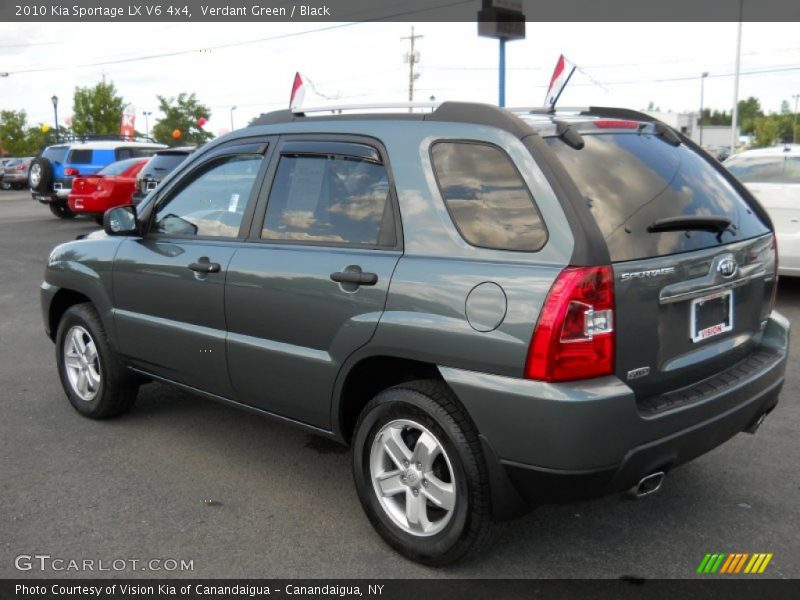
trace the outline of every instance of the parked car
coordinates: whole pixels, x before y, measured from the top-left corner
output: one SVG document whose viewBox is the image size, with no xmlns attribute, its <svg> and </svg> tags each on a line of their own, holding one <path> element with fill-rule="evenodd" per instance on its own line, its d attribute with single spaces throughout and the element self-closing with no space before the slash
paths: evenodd
<svg viewBox="0 0 800 600">
<path fill-rule="evenodd" d="M 133 197 L 133 203 L 138 204 L 151 191 L 155 189 L 160 182 L 184 161 L 190 154 L 196 150 L 197 146 L 185 146 L 181 147 L 175 147 L 159 151 L 154 154 L 148 163 L 138 174 L 136 184 L 136 190 Z"/>
<path fill-rule="evenodd" d="M 93 216 L 101 222 L 103 213 L 110 208 L 131 203 L 136 184 L 136 176 L 150 159 L 146 158 L 133 158 L 113 163 L 90 176 L 78 176 L 73 181 L 72 190 L 68 199 L 69 210 L 77 214 L 87 214 Z"/>
<path fill-rule="evenodd" d="M 789 276 L 800 276 L 800 144 L 744 151 L 723 163 L 755 196 L 767 211 L 775 228 L 779 253 L 779 274 Z"/>
<path fill-rule="evenodd" d="M 130 158 L 150 156 L 166 145 L 140 141 L 127 141 L 103 138 L 98 140 L 81 141 L 55 145 L 45 149 L 41 155 L 33 160 L 30 167 L 29 180 L 33 198 L 49 206 L 52 213 L 59 218 L 72 218 L 76 215 L 69 208 L 68 201 L 73 179 L 80 175 L 92 175 L 111 163 Z"/>
<path fill-rule="evenodd" d="M 28 173 L 32 157 L 25 157 L 23 158 L 13 159 L 7 162 L 0 170 L 0 189 L 7 190 L 15 189 L 17 190 L 22 189 L 26 186 L 28 178 Z"/>
<path fill-rule="evenodd" d="M 41 291 L 44 325 L 55 346 L 58 372 L 67 397 L 79 414 L 100 420 L 131 409 L 140 385 L 153 379 L 288 422 L 350 446 L 356 491 L 369 520 L 388 544 L 410 559 L 435 565 L 453 562 L 486 545 L 497 521 L 514 517 L 535 504 L 578 500 L 627 490 L 640 497 L 657 491 L 668 471 L 714 448 L 741 431 L 753 433 L 778 401 L 786 369 L 789 322 L 774 310 L 777 281 L 774 234 L 768 217 L 746 189 L 714 159 L 667 126 L 638 111 L 598 108 L 576 113 L 525 112 L 523 117 L 489 105 L 445 102 L 428 114 L 324 115 L 272 113 L 199 149 L 138 206 L 120 206 L 105 213 L 104 231 L 58 246 L 50 254 Z"/>
</svg>

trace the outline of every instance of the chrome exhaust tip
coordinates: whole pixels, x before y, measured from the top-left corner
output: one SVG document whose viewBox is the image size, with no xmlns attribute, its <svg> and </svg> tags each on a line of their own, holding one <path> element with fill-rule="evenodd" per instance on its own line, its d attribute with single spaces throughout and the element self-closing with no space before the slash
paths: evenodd
<svg viewBox="0 0 800 600">
<path fill-rule="evenodd" d="M 755 434 L 762 424 L 768 415 L 768 411 L 763 413 L 750 425 L 743 431 L 750 434 Z"/>
<path fill-rule="evenodd" d="M 661 471 L 657 471 L 644 477 L 634 486 L 627 493 L 636 498 L 641 498 L 656 492 L 661 488 L 665 477 L 665 472 Z"/>
</svg>

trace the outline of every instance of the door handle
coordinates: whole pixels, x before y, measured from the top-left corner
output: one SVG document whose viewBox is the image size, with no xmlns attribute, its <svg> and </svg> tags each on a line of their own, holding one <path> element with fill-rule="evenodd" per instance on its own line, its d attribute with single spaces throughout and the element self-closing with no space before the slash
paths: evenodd
<svg viewBox="0 0 800 600">
<path fill-rule="evenodd" d="M 345 271 L 341 272 L 335 272 L 330 275 L 331 280 L 338 283 L 346 283 L 358 285 L 373 286 L 378 282 L 378 277 L 376 273 L 356 271 Z"/>
<path fill-rule="evenodd" d="M 209 257 L 200 257 L 197 262 L 194 262 L 188 265 L 189 269 L 199 273 L 216 273 L 220 272 L 221 268 L 220 264 L 215 262 L 210 262 Z"/>
</svg>

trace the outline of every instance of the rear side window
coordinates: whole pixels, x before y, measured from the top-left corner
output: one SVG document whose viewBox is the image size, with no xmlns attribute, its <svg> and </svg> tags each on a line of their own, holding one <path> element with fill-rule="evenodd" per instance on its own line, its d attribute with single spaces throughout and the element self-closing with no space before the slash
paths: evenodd
<svg viewBox="0 0 800 600">
<path fill-rule="evenodd" d="M 281 156 L 267 208 L 262 234 L 262 239 L 373 246 L 396 246 L 397 237 L 388 177 L 385 167 L 378 163 L 354 157 L 330 155 L 289 155 Z"/>
<path fill-rule="evenodd" d="M 742 156 L 733 158 L 725 163 L 725 167 L 729 169 L 739 180 L 745 183 L 800 183 L 800 157 L 782 156 L 759 157 L 755 156 L 749 157 Z"/>
<path fill-rule="evenodd" d="M 83 149 L 79 150 L 77 149 L 71 151 L 69 155 L 68 162 L 72 164 L 77 164 L 88 165 L 92 164 L 93 158 L 93 151 L 88 149 Z"/>
<path fill-rule="evenodd" d="M 432 146 L 431 153 L 434 170 L 443 199 L 454 223 L 464 239 L 471 245 L 493 249 L 523 251 L 536 251 L 542 248 L 547 238 L 547 233 L 540 215 L 529 190 L 510 158 L 499 148 L 487 144 L 467 142 L 437 142 Z"/>
<path fill-rule="evenodd" d="M 725 178 L 701 156 L 682 144 L 676 147 L 655 135 L 634 133 L 584 134 L 585 146 L 578 151 L 554 136 L 546 140 L 581 191 L 606 241 L 613 261 L 635 260 L 714 247 L 764 234 L 769 230 L 756 216 L 748 204 Z M 722 216 L 730 219 L 735 229 L 719 235 L 704 231 L 648 232 L 648 227 L 658 219 L 682 216 Z"/>
<path fill-rule="evenodd" d="M 170 153 L 168 154 L 156 154 L 148 163 L 145 169 L 146 175 L 153 177 L 163 177 L 174 169 L 185 160 L 188 155 L 179 153 Z"/>
</svg>

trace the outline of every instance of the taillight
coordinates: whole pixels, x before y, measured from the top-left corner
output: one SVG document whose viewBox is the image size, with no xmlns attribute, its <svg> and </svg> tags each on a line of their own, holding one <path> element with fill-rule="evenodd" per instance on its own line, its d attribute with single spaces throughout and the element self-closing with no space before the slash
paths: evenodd
<svg viewBox="0 0 800 600">
<path fill-rule="evenodd" d="M 26 169 L 27 165 L 25 164 L 21 164 L 17 166 L 16 166 L 15 170 L 18 171 L 23 171 Z"/>
<path fill-rule="evenodd" d="M 79 174 L 79 170 L 75 168 L 66 168 L 64 172 L 65 176 L 78 176 Z"/>
<path fill-rule="evenodd" d="M 772 238 L 771 249 L 773 253 L 774 267 L 775 271 L 770 303 L 770 312 L 775 309 L 778 286 L 779 274 L 778 276 L 779 258 L 777 240 L 776 236 L 773 234 Z"/>
<path fill-rule="evenodd" d="M 614 370 L 615 339 L 613 326 L 614 318 L 614 295 L 613 272 L 610 266 L 593 267 L 568 267 L 561 272 L 550 290 L 543 306 L 531 340 L 525 367 L 525 378 L 551 382 L 583 379 L 613 374 Z"/>
</svg>

